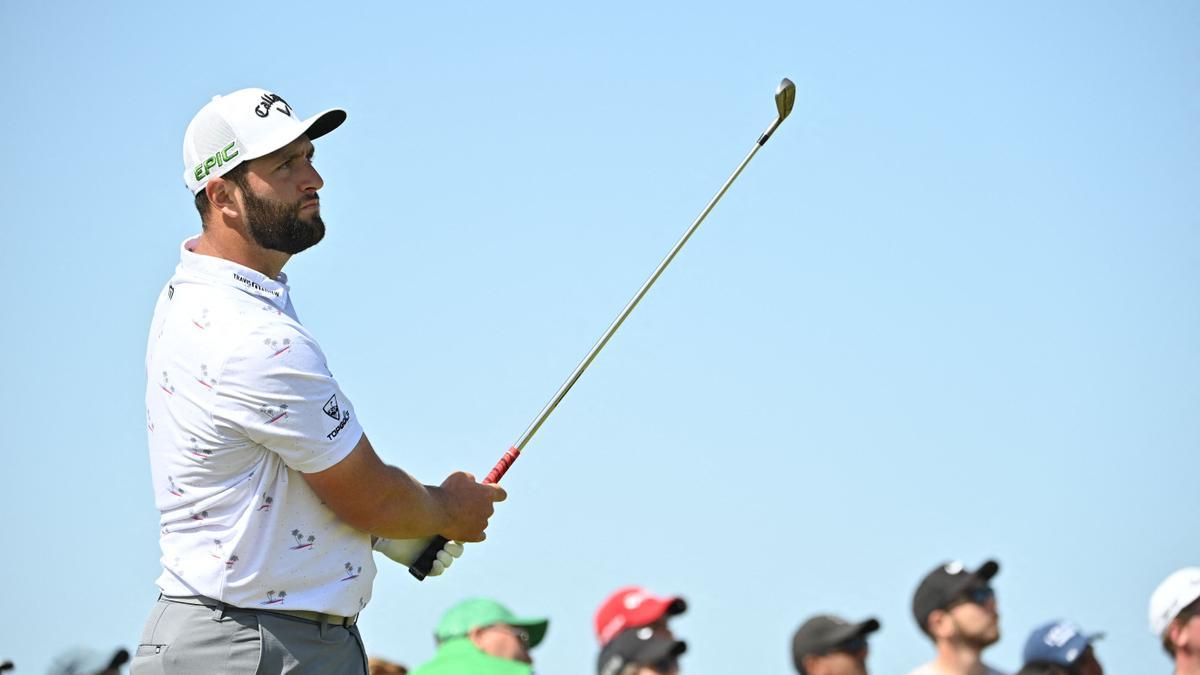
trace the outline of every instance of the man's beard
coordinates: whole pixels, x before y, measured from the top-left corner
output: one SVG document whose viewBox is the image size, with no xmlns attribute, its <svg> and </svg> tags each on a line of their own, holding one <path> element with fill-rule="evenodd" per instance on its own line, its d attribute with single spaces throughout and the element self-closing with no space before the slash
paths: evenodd
<svg viewBox="0 0 1200 675">
<path fill-rule="evenodd" d="M 974 632 L 969 632 L 965 631 L 961 623 L 954 619 L 958 639 L 963 643 L 976 649 L 981 650 L 995 643 L 999 640 L 999 629 L 995 622 L 985 626 Z"/>
<path fill-rule="evenodd" d="M 264 248 L 295 255 L 318 243 L 324 237 L 325 227 L 319 212 L 315 212 L 307 219 L 300 218 L 300 211 L 303 206 L 314 201 L 315 197 L 302 200 L 293 205 L 289 205 L 256 195 L 248 186 L 242 188 L 245 211 L 245 221 L 248 225 L 250 235 L 258 245 Z"/>
</svg>

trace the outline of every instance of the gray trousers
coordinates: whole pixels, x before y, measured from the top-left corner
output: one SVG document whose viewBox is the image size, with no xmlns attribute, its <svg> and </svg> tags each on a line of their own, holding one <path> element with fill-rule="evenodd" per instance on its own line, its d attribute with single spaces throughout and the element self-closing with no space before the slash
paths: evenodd
<svg viewBox="0 0 1200 675">
<path fill-rule="evenodd" d="M 150 614 L 131 663 L 131 675 L 290 674 L 364 675 L 367 671 L 366 656 L 357 627 L 325 624 L 275 613 L 222 606 L 208 606 L 170 601 L 160 598 Z"/>
</svg>

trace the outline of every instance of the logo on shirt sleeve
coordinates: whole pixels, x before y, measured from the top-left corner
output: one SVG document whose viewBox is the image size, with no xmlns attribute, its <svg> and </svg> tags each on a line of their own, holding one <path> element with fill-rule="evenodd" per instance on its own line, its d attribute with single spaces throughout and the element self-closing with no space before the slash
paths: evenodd
<svg viewBox="0 0 1200 675">
<path fill-rule="evenodd" d="M 334 394 L 326 403 L 323 408 L 323 410 L 327 415 L 335 420 L 339 420 L 340 412 L 337 400 Z"/>
</svg>

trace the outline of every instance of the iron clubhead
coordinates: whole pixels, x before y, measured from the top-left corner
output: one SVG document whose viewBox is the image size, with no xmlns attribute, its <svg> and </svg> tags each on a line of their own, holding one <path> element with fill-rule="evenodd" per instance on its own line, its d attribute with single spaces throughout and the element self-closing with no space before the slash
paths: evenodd
<svg viewBox="0 0 1200 675">
<path fill-rule="evenodd" d="M 790 79 L 784 78 L 781 82 L 775 94 L 775 99 L 780 121 L 786 118 L 792 110 L 795 99 L 795 85 Z"/>
</svg>

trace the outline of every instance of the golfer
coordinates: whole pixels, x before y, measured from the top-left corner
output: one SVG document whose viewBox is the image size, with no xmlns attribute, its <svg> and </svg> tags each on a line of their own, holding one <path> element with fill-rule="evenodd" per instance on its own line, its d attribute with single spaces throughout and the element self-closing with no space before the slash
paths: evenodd
<svg viewBox="0 0 1200 675">
<path fill-rule="evenodd" d="M 325 233 L 318 194 L 324 183 L 313 164 L 314 140 L 338 128 L 347 114 L 334 108 L 304 120 L 280 95 L 260 89 L 245 89 L 211 99 L 193 118 L 184 135 L 183 175 L 202 219 L 202 233 L 182 243 L 179 266 L 158 297 L 146 350 L 146 414 L 153 493 L 160 516 L 161 573 L 156 581 L 161 594 L 150 615 L 132 661 L 133 673 L 366 673 L 367 660 L 355 621 L 370 600 L 375 572 L 372 545 L 408 565 L 434 534 L 465 542 L 482 541 L 494 503 L 506 498 L 500 487 L 478 484 L 470 474 L 454 472 L 437 487 L 425 486 L 400 469 L 384 464 L 373 450 L 352 403 L 336 382 L 317 339 L 299 322 L 283 268 L 290 257 L 318 243 Z M 438 574 L 462 548 L 450 543 L 439 552 Z M 347 304 L 359 296 L 347 288 Z"/>
</svg>

